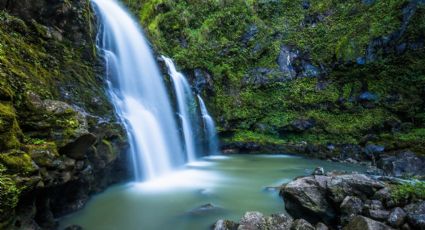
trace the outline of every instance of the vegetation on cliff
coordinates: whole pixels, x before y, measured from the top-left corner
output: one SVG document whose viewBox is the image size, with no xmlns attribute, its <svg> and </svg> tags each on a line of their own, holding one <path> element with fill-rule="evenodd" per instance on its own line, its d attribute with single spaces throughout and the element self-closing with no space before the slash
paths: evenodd
<svg viewBox="0 0 425 230">
<path fill-rule="evenodd" d="M 324 146 L 342 144 L 364 144 L 363 137 L 373 135 L 369 143 L 382 144 L 390 149 L 414 148 L 419 152 L 425 152 L 419 144 L 423 142 L 424 114 L 425 57 L 424 48 L 425 7 L 422 1 L 413 0 L 393 1 L 337 1 L 333 0 L 315 1 L 302 0 L 198 1 L 143 0 L 139 1 L 126 1 L 136 11 L 155 47 L 173 57 L 176 61 L 193 79 L 195 83 L 204 86 L 198 89 L 208 97 L 207 103 L 212 107 L 224 140 L 228 142 L 295 145 L 305 143 Z M 311 125 L 299 128 L 300 121 L 311 121 Z"/>
</svg>

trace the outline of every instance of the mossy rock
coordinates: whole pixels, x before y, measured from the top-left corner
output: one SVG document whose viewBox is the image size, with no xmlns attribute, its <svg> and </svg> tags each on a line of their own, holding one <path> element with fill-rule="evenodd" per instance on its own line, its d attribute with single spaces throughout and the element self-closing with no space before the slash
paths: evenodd
<svg viewBox="0 0 425 230">
<path fill-rule="evenodd" d="M 24 175 L 30 175 L 35 172 L 36 172 L 37 168 L 37 167 L 32 160 L 30 155 L 22 151 L 21 151 L 16 150 L 8 153 L 0 153 L 0 163 L 4 165 L 7 169 L 8 174 L 9 173 L 14 174 L 18 173 Z"/>
</svg>

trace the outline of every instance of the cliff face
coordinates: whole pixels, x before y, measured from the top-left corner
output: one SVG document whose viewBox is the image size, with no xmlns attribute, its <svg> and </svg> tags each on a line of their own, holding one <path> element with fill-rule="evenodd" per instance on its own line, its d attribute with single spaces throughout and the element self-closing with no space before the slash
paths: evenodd
<svg viewBox="0 0 425 230">
<path fill-rule="evenodd" d="M 332 156 L 341 154 L 350 155 L 366 155 L 367 149 L 393 151 L 409 148 L 419 153 L 424 153 L 425 127 L 424 93 L 425 85 L 425 54 L 424 50 L 425 6 L 422 0 L 384 1 L 362 1 L 358 0 L 340 1 L 328 0 L 318 1 L 296 0 L 210 1 L 195 1 L 141 0 L 129 1 L 135 9 L 139 9 L 139 16 L 153 43 L 159 50 L 174 58 L 192 79 L 194 87 L 207 98 L 207 102 L 215 116 L 226 149 L 235 149 L 241 151 L 287 151 Z"/>
<path fill-rule="evenodd" d="M 0 229 L 26 228 L 35 229 L 42 227 L 48 229 L 56 227 L 55 218 L 80 208 L 88 198 L 89 194 L 96 192 L 110 184 L 128 176 L 128 172 L 122 168 L 125 157 L 126 142 L 124 130 L 117 121 L 105 89 L 102 64 L 96 55 L 95 38 L 96 23 L 89 1 L 83 0 L 64 1 L 60 0 L 24 0 L 20 1 L 0 0 Z"/>
</svg>

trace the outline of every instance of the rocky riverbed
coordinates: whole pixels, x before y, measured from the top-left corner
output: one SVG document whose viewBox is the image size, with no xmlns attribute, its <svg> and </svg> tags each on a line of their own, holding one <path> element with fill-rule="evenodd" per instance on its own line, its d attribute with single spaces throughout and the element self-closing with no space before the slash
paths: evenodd
<svg viewBox="0 0 425 230">
<path fill-rule="evenodd" d="M 248 212 L 237 222 L 226 220 L 218 220 L 214 226 L 214 230 L 251 229 L 283 229 L 310 230 L 338 229 L 351 230 L 404 229 L 425 229 L 425 218 L 424 183 L 419 181 L 410 181 L 402 180 L 392 177 L 376 176 L 354 173 L 349 174 L 335 171 L 326 173 L 322 168 L 317 168 L 311 176 L 300 177 L 285 185 L 280 188 L 280 194 L 284 201 L 287 213 L 283 213 L 266 216 L 259 212 Z"/>
</svg>

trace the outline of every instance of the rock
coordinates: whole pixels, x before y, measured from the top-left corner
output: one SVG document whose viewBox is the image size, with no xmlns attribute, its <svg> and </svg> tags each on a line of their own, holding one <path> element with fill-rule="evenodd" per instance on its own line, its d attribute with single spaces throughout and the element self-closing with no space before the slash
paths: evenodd
<svg viewBox="0 0 425 230">
<path fill-rule="evenodd" d="M 366 153 L 370 159 L 374 160 L 380 157 L 378 156 L 383 153 L 385 150 L 385 146 L 369 144 L 367 146 L 366 144 L 365 151 Z"/>
<path fill-rule="evenodd" d="M 259 212 L 248 212 L 241 218 L 240 223 L 240 224 L 237 229 L 240 230 L 250 230 L 261 229 L 265 229 L 266 222 L 263 214 Z"/>
<path fill-rule="evenodd" d="M 359 95 L 358 100 L 362 102 L 374 102 L 378 100 L 378 96 L 375 94 L 371 92 L 364 92 Z"/>
<path fill-rule="evenodd" d="M 343 159 L 351 158 L 358 161 L 366 160 L 367 159 L 362 152 L 362 148 L 358 145 L 350 144 L 346 144 L 341 146 L 340 154 L 340 158 Z"/>
<path fill-rule="evenodd" d="M 371 210 L 380 210 L 384 209 L 384 207 L 381 201 L 377 200 L 367 200 L 365 203 L 364 207 L 364 211 L 368 213 Z"/>
<path fill-rule="evenodd" d="M 303 219 L 298 219 L 294 221 L 290 229 L 293 230 L 315 230 L 315 226 L 314 228 L 310 223 Z"/>
<path fill-rule="evenodd" d="M 383 203 L 385 203 L 389 200 L 391 199 L 391 195 L 390 190 L 388 187 L 384 187 L 386 188 L 383 188 L 376 192 L 372 198 L 376 200 L 378 200 Z"/>
<path fill-rule="evenodd" d="M 253 40 L 253 39 L 256 35 L 258 33 L 258 29 L 256 25 L 254 24 L 252 25 L 250 25 L 248 29 L 242 37 L 241 42 L 242 40 L 242 43 L 246 44 L 252 40 Z"/>
<path fill-rule="evenodd" d="M 347 196 L 342 202 L 340 206 L 341 218 L 341 223 L 347 223 L 355 216 L 361 213 L 363 209 L 363 201 L 360 199 L 356 197 L 351 196 Z"/>
<path fill-rule="evenodd" d="M 282 46 L 281 49 L 277 62 L 279 66 L 280 71 L 284 73 L 289 79 L 291 79 L 295 78 L 297 73 L 296 73 L 295 69 L 292 64 L 295 59 L 298 58 L 299 53 L 298 51 L 292 52 L 290 48 L 287 46 Z"/>
<path fill-rule="evenodd" d="M 289 216 L 286 215 L 282 213 L 280 214 L 273 214 L 269 217 L 266 218 L 267 226 L 269 230 L 279 230 L 290 229 L 291 226 L 293 222 L 293 219 Z"/>
<path fill-rule="evenodd" d="M 291 122 L 289 127 L 287 127 L 287 131 L 294 132 L 303 132 L 310 129 L 314 127 L 316 123 L 314 119 L 299 119 Z"/>
<path fill-rule="evenodd" d="M 217 221 L 213 227 L 214 230 L 236 230 L 238 228 L 238 224 L 232 221 L 227 220 L 223 220 L 221 219 Z"/>
<path fill-rule="evenodd" d="M 370 217 L 375 220 L 382 221 L 383 221 L 387 220 L 390 214 L 390 212 L 385 210 L 378 210 L 380 209 L 376 210 L 372 209 L 373 210 L 369 210 L 369 217 Z"/>
<path fill-rule="evenodd" d="M 324 175 L 325 173 L 324 168 L 322 167 L 318 167 L 313 171 L 312 175 Z"/>
<path fill-rule="evenodd" d="M 81 226 L 77 225 L 72 225 L 67 227 L 63 230 L 83 230 L 83 228 Z"/>
<path fill-rule="evenodd" d="M 325 176 L 311 176 L 298 179 L 289 183 L 282 188 L 281 194 L 285 202 L 285 208 L 292 217 L 297 218 L 304 218 L 312 223 L 316 223 L 323 220 L 325 223 L 329 223 L 333 222 L 336 216 L 336 212 L 332 204 L 330 204 L 326 198 L 327 195 L 326 184 L 330 178 Z"/>
<path fill-rule="evenodd" d="M 416 155 L 416 154 L 410 151 L 405 151 L 400 153 L 396 156 L 383 157 L 377 162 L 377 166 L 382 169 L 383 169 L 386 175 L 398 177 L 409 176 L 409 177 L 414 176 L 425 176 L 425 159 Z"/>
<path fill-rule="evenodd" d="M 374 195 L 376 191 L 384 187 L 383 183 L 372 179 L 363 174 L 348 174 L 336 176 L 331 178 L 327 184 L 328 187 L 331 193 L 331 197 L 336 203 L 340 203 L 347 195 L 359 197 L 361 199 L 365 199 Z"/>
<path fill-rule="evenodd" d="M 318 230 L 328 230 L 329 229 L 324 223 L 320 222 L 316 224 L 315 229 Z"/>
<path fill-rule="evenodd" d="M 70 143 L 69 143 L 60 149 L 59 150 L 60 153 L 66 155 L 71 158 L 78 160 L 82 160 L 82 159 L 86 158 L 86 154 L 90 147 L 95 143 L 97 139 L 95 135 L 90 133 L 86 133 L 77 138 L 76 140 Z"/>
<path fill-rule="evenodd" d="M 394 208 L 396 209 L 393 209 L 388 218 L 387 221 L 392 227 L 397 227 L 395 228 L 402 226 L 404 223 L 407 215 L 405 211 L 402 209 L 398 207 Z"/>
<path fill-rule="evenodd" d="M 349 223 L 349 224 L 344 227 L 343 230 L 387 230 L 392 229 L 392 228 L 380 222 L 376 221 L 373 220 L 363 216 L 355 216 Z"/>
<path fill-rule="evenodd" d="M 407 222 L 415 229 L 421 230 L 425 230 L 425 200 L 420 202 L 407 205 L 404 209 L 406 211 L 407 215 Z"/>
<path fill-rule="evenodd" d="M 190 211 L 188 212 L 191 214 L 198 215 L 203 214 L 207 212 L 216 211 L 220 209 L 220 208 L 210 203 L 206 204 L 205 204 L 193 209 Z"/>
</svg>

